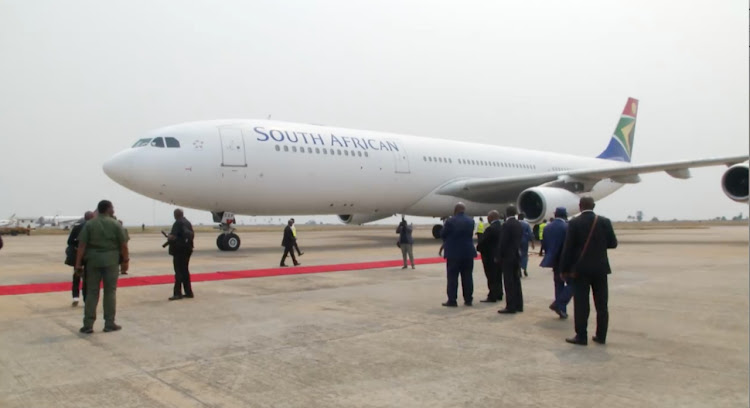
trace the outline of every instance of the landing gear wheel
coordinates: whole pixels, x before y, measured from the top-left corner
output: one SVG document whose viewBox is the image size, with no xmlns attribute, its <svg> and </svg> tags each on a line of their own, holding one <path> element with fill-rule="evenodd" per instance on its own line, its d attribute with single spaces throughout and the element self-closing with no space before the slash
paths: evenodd
<svg viewBox="0 0 750 408">
<path fill-rule="evenodd" d="M 440 239 L 443 226 L 441 225 L 437 224 L 433 226 L 432 230 L 432 234 L 435 239 Z"/>
<path fill-rule="evenodd" d="M 225 251 L 227 250 L 225 246 L 225 234 L 220 234 L 217 238 L 216 244 L 217 244 L 218 249 L 222 250 L 220 251 Z"/>
<path fill-rule="evenodd" d="M 226 234 L 224 240 L 224 250 L 229 251 L 235 251 L 239 249 L 241 242 L 239 236 L 233 233 L 229 233 L 231 234 Z"/>
</svg>

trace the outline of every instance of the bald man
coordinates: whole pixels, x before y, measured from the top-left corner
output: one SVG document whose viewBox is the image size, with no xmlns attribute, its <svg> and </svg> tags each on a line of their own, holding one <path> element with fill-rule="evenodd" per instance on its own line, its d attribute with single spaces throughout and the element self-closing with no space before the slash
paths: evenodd
<svg viewBox="0 0 750 408">
<path fill-rule="evenodd" d="M 444 243 L 444 255 L 447 261 L 447 291 L 448 301 L 441 305 L 448 307 L 457 307 L 458 278 L 460 274 L 465 306 L 472 306 L 473 296 L 473 272 L 474 260 L 477 254 L 473 241 L 474 227 L 474 220 L 464 214 L 466 209 L 464 203 L 458 203 L 454 209 L 454 216 L 447 220 L 441 232 L 441 237 Z"/>
</svg>

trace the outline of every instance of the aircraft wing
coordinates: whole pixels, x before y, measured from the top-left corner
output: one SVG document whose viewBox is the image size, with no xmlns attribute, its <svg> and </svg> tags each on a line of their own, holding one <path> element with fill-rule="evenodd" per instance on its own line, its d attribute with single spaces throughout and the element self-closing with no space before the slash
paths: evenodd
<svg viewBox="0 0 750 408">
<path fill-rule="evenodd" d="M 589 190 L 596 182 L 607 179 L 620 183 L 636 183 L 640 181 L 640 174 L 659 172 L 663 171 L 673 177 L 683 179 L 691 178 L 689 169 L 694 168 L 721 165 L 729 166 L 748 161 L 748 155 L 740 156 L 633 165 L 626 163 L 619 163 L 615 166 L 570 170 L 515 176 L 491 178 L 474 178 L 454 180 L 438 188 L 437 194 L 454 196 L 477 202 L 490 203 L 514 201 L 523 190 L 542 185 L 557 186 L 565 188 L 564 184 L 577 183 L 585 191 Z"/>
</svg>

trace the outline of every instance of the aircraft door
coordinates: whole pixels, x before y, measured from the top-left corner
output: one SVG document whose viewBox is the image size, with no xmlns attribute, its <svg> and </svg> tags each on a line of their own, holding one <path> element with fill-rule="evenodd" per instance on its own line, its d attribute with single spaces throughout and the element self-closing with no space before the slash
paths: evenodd
<svg viewBox="0 0 750 408">
<path fill-rule="evenodd" d="M 222 166 L 227 167 L 247 167 L 245 151 L 245 145 L 241 129 L 233 128 L 219 128 L 222 150 Z"/>
<path fill-rule="evenodd" d="M 403 143 L 395 143 L 391 143 L 397 146 L 398 150 L 392 148 L 392 153 L 394 157 L 395 165 L 395 173 L 410 174 L 410 166 L 407 153 Z"/>
</svg>

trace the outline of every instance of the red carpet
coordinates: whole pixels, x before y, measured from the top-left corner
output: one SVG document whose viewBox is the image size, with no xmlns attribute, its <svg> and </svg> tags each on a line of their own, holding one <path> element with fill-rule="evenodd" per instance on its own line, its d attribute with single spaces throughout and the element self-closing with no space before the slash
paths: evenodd
<svg viewBox="0 0 750 408">
<path fill-rule="evenodd" d="M 197 282 L 251 278 L 303 274 L 360 270 L 395 267 L 402 266 L 402 260 L 391 260 L 389 261 L 380 261 L 344 264 L 306 266 L 249 270 L 213 272 L 191 274 L 191 282 Z M 37 283 L 14 285 L 0 285 L 0 296 L 70 291 L 71 281 L 63 282 Z M 145 276 L 141 277 L 130 275 L 120 277 L 118 287 L 127 287 L 166 284 L 174 283 L 174 274 L 165 275 Z M 415 264 L 432 264 L 445 262 L 443 258 L 436 258 L 415 259 Z"/>
</svg>

